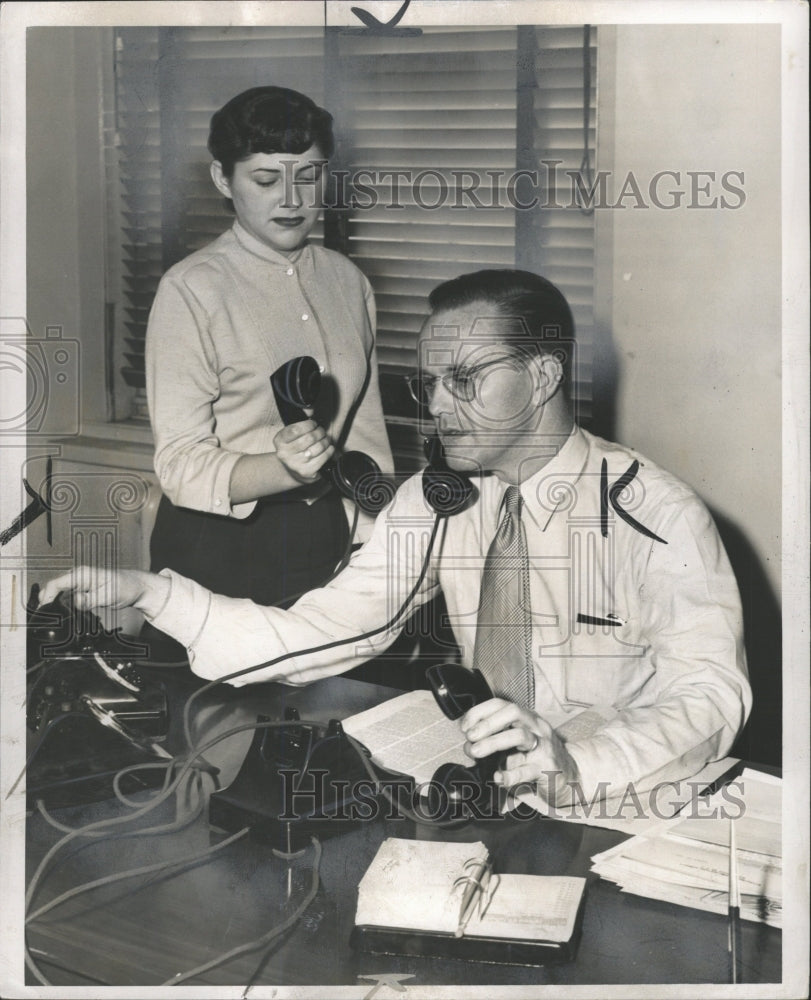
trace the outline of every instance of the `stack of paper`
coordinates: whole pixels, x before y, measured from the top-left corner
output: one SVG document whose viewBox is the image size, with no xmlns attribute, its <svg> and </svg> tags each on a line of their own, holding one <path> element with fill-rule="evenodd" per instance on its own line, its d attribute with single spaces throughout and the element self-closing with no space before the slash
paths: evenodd
<svg viewBox="0 0 811 1000">
<path fill-rule="evenodd" d="M 735 823 L 738 878 L 741 897 L 740 917 L 780 927 L 782 914 L 782 868 L 781 779 L 747 769 L 742 776 L 702 802 L 700 809 L 667 822 L 641 836 L 636 836 L 592 858 L 592 869 L 602 877 L 617 883 L 623 891 L 724 914 L 728 906 L 730 824 Z"/>
</svg>

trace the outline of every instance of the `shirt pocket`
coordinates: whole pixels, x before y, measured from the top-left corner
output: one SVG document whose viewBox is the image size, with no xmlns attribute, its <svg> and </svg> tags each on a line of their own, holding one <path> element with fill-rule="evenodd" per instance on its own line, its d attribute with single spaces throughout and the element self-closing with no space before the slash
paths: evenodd
<svg viewBox="0 0 811 1000">
<path fill-rule="evenodd" d="M 587 706 L 594 705 L 626 706 L 634 700 L 653 673 L 646 645 L 638 642 L 633 625 L 620 615 L 596 615 L 586 612 L 579 612 L 574 619 L 567 654 L 563 660 L 565 698 L 568 703 Z"/>
</svg>

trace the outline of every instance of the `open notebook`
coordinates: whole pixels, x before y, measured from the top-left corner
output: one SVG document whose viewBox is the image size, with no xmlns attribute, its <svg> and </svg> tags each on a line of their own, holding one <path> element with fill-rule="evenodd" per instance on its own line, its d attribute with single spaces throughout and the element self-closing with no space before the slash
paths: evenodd
<svg viewBox="0 0 811 1000">
<path fill-rule="evenodd" d="M 506 964 L 538 965 L 571 959 L 576 945 L 585 883 L 583 878 L 492 873 L 492 861 L 484 844 L 419 841 L 390 838 L 384 841 L 359 886 L 355 927 L 350 941 L 357 949 L 379 953 L 439 956 Z"/>
</svg>

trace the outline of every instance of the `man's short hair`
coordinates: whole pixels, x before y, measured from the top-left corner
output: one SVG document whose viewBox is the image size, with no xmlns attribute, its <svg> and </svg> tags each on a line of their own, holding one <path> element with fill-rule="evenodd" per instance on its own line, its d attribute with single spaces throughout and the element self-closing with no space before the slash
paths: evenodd
<svg viewBox="0 0 811 1000">
<path fill-rule="evenodd" d="M 570 386 L 574 351 L 574 321 L 566 298 L 556 286 L 541 276 L 528 271 L 508 269 L 487 269 L 462 275 L 438 285 L 429 295 L 429 303 L 432 313 L 482 304 L 484 314 L 495 307 L 501 316 L 521 320 L 533 343 L 540 351 L 557 356 L 563 365 L 564 385 Z"/>
</svg>

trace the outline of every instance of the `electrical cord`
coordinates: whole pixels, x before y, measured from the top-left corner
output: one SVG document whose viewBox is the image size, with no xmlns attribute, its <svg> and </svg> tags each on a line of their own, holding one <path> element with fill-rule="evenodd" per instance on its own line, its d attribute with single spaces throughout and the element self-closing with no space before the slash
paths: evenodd
<svg viewBox="0 0 811 1000">
<path fill-rule="evenodd" d="M 168 798 L 172 792 L 179 789 L 184 778 L 193 768 L 195 759 L 220 742 L 240 732 L 251 730 L 284 728 L 292 725 L 314 727 L 320 724 L 304 720 L 283 720 L 246 724 L 231 728 L 207 741 L 187 758 L 151 765 L 138 764 L 122 770 L 116 778 L 124 772 L 154 766 L 166 768 L 167 774 L 161 791 L 129 815 L 113 817 L 71 830 L 51 818 L 40 799 L 36 805 L 47 822 L 66 833 L 46 854 L 36 869 L 26 894 L 26 910 L 30 906 L 52 859 L 69 843 L 80 837 L 102 837 L 107 829 L 147 814 Z M 318 870 L 321 854 L 321 844 L 313 837 L 312 842 L 316 849 L 312 887 L 305 900 L 287 920 L 260 938 L 231 950 L 205 964 L 178 975 L 163 985 L 177 985 L 239 955 L 268 945 L 297 921 L 315 897 L 319 882 Z M 195 861 L 196 855 L 186 859 L 177 859 L 112 875 L 74 887 L 26 916 L 26 925 L 62 903 L 95 888 L 141 874 L 164 870 L 175 864 Z M 375 786 L 394 807 L 420 825 L 447 828 L 460 825 L 464 820 L 432 820 L 421 816 L 397 801 L 385 788 L 361 744 L 349 735 L 345 734 Z M 177 819 L 170 823 L 145 829 L 120 831 L 109 835 L 110 839 L 124 837 L 174 832 L 196 819 L 204 805 L 202 795 L 193 815 Z M 26 945 L 25 963 L 41 985 L 51 985 L 39 970 Z M 245 828 L 239 833 L 202 853 L 200 859 L 244 835 L 249 829 Z M 202 782 L 205 771 L 197 770 L 193 777 L 198 782 Z M 174 765 L 179 765 L 179 772 L 169 781 Z M 264 963 L 260 963 L 254 976 L 258 975 Z"/>
<path fill-rule="evenodd" d="M 164 791 L 171 780 L 172 770 L 175 764 L 175 757 L 167 761 L 158 761 L 129 765 L 116 772 L 113 778 L 113 792 L 117 800 L 129 808 L 137 808 L 142 804 L 130 798 L 123 793 L 120 786 L 123 778 L 134 772 L 142 770 L 153 770 L 163 767 L 166 771 L 160 791 Z"/>
<path fill-rule="evenodd" d="M 72 888 L 66 891 L 26 916 L 24 923 L 28 924 L 40 918 L 56 907 L 78 896 L 97 888 L 140 875 L 155 873 L 170 868 L 175 865 L 186 865 L 193 866 L 202 861 L 206 860 L 215 853 L 249 833 L 250 828 L 246 827 L 220 842 L 192 855 L 153 863 L 120 872 L 110 874 Z"/>
<path fill-rule="evenodd" d="M 29 949 L 31 955 L 46 962 L 55 968 L 68 973 L 73 976 L 78 976 L 90 983 L 100 986 L 109 987 L 111 984 L 87 973 L 79 971 L 62 964 L 49 953 L 41 949 L 34 948 Z"/>
<path fill-rule="evenodd" d="M 25 926 L 40 918 L 53 908 L 77 896 L 97 888 L 143 874 L 149 874 L 167 870 L 175 865 L 181 865 L 174 875 L 209 860 L 215 853 L 247 835 L 250 828 L 246 827 L 217 844 L 207 848 L 202 852 L 183 858 L 168 860 L 105 876 L 92 882 L 83 884 L 65 892 L 26 917 Z M 27 942 L 27 934 L 25 944 L 25 964 L 41 984 L 47 986 L 52 985 L 44 976 L 37 966 Z"/>
<path fill-rule="evenodd" d="M 315 837 L 310 837 L 314 849 L 313 872 L 310 888 L 305 898 L 288 918 L 265 934 L 258 938 L 229 950 L 211 960 L 175 976 L 160 985 L 174 986 L 200 975 L 241 955 L 266 946 L 297 922 L 315 898 L 320 884 L 320 865 L 322 850 L 321 842 Z"/>
<path fill-rule="evenodd" d="M 353 519 L 350 529 L 348 540 L 340 560 L 334 571 L 317 587 L 311 587 L 292 595 L 286 596 L 284 600 L 286 605 L 291 604 L 310 591 L 327 585 L 338 576 L 349 563 L 352 553 L 353 542 L 359 518 L 360 509 L 355 504 Z M 188 659 L 174 661 L 163 661 L 146 658 L 133 657 L 143 669 L 174 669 L 188 667 Z M 48 661 L 42 661 L 29 669 L 29 673 L 38 668 Z M 61 659 L 82 659 L 82 656 L 70 656 Z M 131 637 L 137 641 L 137 637 Z"/>
<path fill-rule="evenodd" d="M 205 803 L 201 793 L 197 806 L 187 815 L 178 815 L 170 822 L 151 827 L 107 833 L 103 830 L 91 828 L 100 824 L 88 824 L 82 827 L 72 828 L 60 823 L 49 814 L 42 800 L 37 800 L 37 808 L 45 821 L 56 829 L 68 834 L 64 841 L 72 840 L 82 836 L 91 838 L 90 842 L 79 845 L 77 853 L 94 842 L 98 842 L 97 838 L 104 838 L 109 841 L 130 837 L 159 835 L 177 832 L 196 820 L 203 810 Z M 35 887 L 33 877 L 28 889 L 32 900 Z M 195 772 L 194 781 L 202 782 L 201 775 L 207 772 Z M 121 820 L 132 819 L 133 816 L 115 818 Z M 26 906 L 31 905 L 27 898 Z M 57 863 L 62 864 L 66 858 Z M 109 821 L 99 821 L 104 823 Z"/>
<path fill-rule="evenodd" d="M 280 934 L 275 937 L 265 949 L 262 954 L 259 961 L 256 965 L 254 972 L 247 978 L 245 986 L 241 995 L 243 1000 L 247 997 L 249 992 L 258 980 L 275 950 L 283 944 L 283 938 L 290 932 L 291 928 L 288 928 Z"/>
<path fill-rule="evenodd" d="M 180 766 L 178 772 L 169 784 L 158 794 L 129 815 L 111 817 L 97 821 L 72 831 L 51 847 L 40 862 L 32 878 L 25 896 L 25 906 L 27 910 L 36 893 L 37 888 L 53 857 L 71 842 L 81 836 L 90 836 L 99 831 L 138 819 L 147 814 L 168 799 L 169 795 L 178 788 L 185 777 L 194 768 L 196 759 L 214 746 L 237 733 L 250 730 L 278 728 L 291 725 L 289 720 L 282 721 L 252 722 L 231 728 L 207 741 L 186 758 L 180 758 L 167 762 L 167 767 L 174 763 Z M 302 724 L 318 725 L 316 723 L 297 723 Z M 132 831 L 136 834 L 140 831 Z"/>
</svg>

